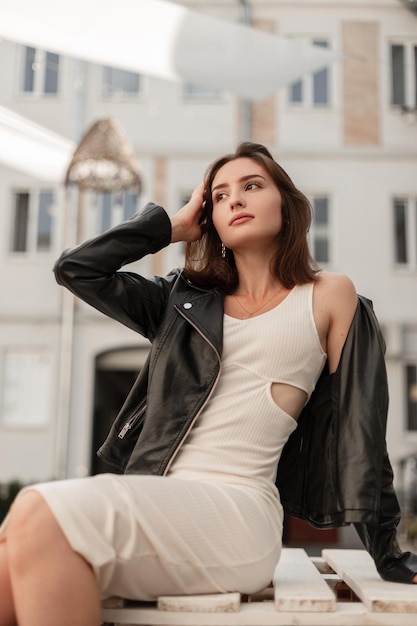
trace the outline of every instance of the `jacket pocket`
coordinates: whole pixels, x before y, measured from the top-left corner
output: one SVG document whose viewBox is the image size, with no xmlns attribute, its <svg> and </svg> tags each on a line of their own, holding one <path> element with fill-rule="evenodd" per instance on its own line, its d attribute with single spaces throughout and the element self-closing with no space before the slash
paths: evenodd
<svg viewBox="0 0 417 626">
<path fill-rule="evenodd" d="M 121 429 L 118 434 L 118 439 L 124 439 L 127 434 L 131 435 L 131 431 L 135 432 L 138 428 L 138 427 L 142 425 L 147 406 L 145 399 L 137 409 L 126 421 Z"/>
</svg>

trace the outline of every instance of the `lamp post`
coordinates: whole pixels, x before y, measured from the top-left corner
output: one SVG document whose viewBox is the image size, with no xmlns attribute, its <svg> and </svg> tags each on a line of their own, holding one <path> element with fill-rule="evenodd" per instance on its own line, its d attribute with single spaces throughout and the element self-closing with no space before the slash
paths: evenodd
<svg viewBox="0 0 417 626">
<path fill-rule="evenodd" d="M 140 190 L 143 183 L 134 157 L 133 150 L 130 146 L 123 130 L 116 120 L 108 117 L 100 119 L 91 126 L 82 138 L 74 153 L 66 173 L 66 196 L 63 240 L 65 248 L 70 248 L 80 243 L 82 232 L 83 207 L 85 195 L 88 191 L 105 192 L 120 192 L 130 189 Z M 68 473 L 68 443 L 70 432 L 71 394 L 75 321 L 75 297 L 67 290 L 62 290 L 61 310 L 57 422 L 56 426 L 55 473 L 56 478 L 66 478 Z"/>
</svg>

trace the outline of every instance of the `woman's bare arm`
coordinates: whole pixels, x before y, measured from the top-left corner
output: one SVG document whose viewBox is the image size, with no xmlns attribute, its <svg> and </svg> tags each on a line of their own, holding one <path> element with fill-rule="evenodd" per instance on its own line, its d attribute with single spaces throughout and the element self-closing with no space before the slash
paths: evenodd
<svg viewBox="0 0 417 626">
<path fill-rule="evenodd" d="M 329 372 L 333 373 L 337 368 L 342 350 L 357 307 L 358 300 L 356 291 L 352 282 L 347 276 L 343 275 L 322 272 L 316 286 L 315 291 L 314 312 L 319 333 L 321 337 L 323 347 L 327 353 Z"/>
</svg>

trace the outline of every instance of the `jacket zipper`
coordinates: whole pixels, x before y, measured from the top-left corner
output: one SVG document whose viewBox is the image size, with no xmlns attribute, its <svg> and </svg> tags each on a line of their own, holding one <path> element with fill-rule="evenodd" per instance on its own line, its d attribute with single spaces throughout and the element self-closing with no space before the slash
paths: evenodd
<svg viewBox="0 0 417 626">
<path fill-rule="evenodd" d="M 164 477 L 167 474 L 173 462 L 184 442 L 188 436 L 195 422 L 207 404 L 211 397 L 219 379 L 221 371 L 221 359 L 217 350 L 213 344 L 198 328 L 175 304 L 176 309 L 184 319 L 193 326 L 193 327 L 213 349 L 219 361 L 219 370 L 209 393 L 204 402 L 190 423 L 184 435 L 176 448 L 172 454 L 163 473 Z"/>
<path fill-rule="evenodd" d="M 137 412 L 131 417 L 127 420 L 118 434 L 118 438 L 123 439 L 131 428 L 136 425 L 136 424 L 143 415 L 146 409 L 146 402 L 144 402 L 139 408 Z"/>
</svg>

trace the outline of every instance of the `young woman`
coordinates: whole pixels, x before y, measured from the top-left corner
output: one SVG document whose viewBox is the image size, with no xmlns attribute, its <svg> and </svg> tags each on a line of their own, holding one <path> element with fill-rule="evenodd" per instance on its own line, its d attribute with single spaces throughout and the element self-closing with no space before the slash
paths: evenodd
<svg viewBox="0 0 417 626">
<path fill-rule="evenodd" d="M 151 340 L 150 355 L 99 453 L 120 473 L 41 484 L 26 489 L 18 496 L 0 533 L 0 626 L 85 626 L 100 624 L 100 598 L 113 595 L 146 600 L 162 595 L 237 591 L 252 593 L 268 585 L 281 553 L 283 510 L 276 484 L 277 467 L 284 447 L 286 464 L 277 471 L 280 484 L 290 484 L 305 461 L 291 465 L 290 437 L 297 434 L 297 421 L 314 425 L 314 394 L 322 408 L 335 403 L 325 397 L 317 382 L 330 380 L 344 401 L 334 419 L 341 420 L 351 409 L 345 381 L 353 364 L 363 363 L 361 349 L 377 358 L 381 340 L 369 306 L 359 299 L 349 278 L 320 271 L 309 255 L 307 237 L 311 214 L 308 201 L 263 146 L 247 143 L 210 166 L 204 183 L 196 188 L 189 202 L 171 219 L 161 207 L 150 203 L 141 214 L 61 256 L 55 268 L 57 280 L 93 306 Z M 367 450 L 370 460 L 354 466 L 355 485 L 348 475 L 327 501 L 315 494 L 315 501 L 324 503 L 314 515 L 306 510 L 304 493 L 301 515 L 322 526 L 352 522 L 363 525 L 361 535 L 374 558 L 381 546 L 381 537 L 371 536 L 383 514 L 374 504 L 387 489 L 392 494 L 392 478 L 385 453 L 381 428 L 372 439 L 383 455 Z M 122 266 L 180 240 L 188 243 L 185 269 L 163 277 L 146 278 L 119 270 Z M 413 555 L 401 553 L 396 544 L 391 560 L 379 568 L 386 579 L 412 581 L 417 568 Z M 374 366 L 370 386 L 351 383 L 354 401 L 371 407 L 372 379 L 382 371 Z M 355 433 L 360 447 L 369 419 L 360 409 Z M 332 445 L 344 464 L 346 443 L 338 438 Z M 395 539 L 395 522 L 382 547 L 387 555 Z M 362 476 L 381 475 L 380 466 L 385 468 L 385 482 L 379 478 L 370 486 Z M 325 452 L 322 473 L 325 478 L 333 474 Z M 396 497 L 387 519 L 397 521 Z M 350 505 L 351 494 L 357 493 L 358 504 Z M 296 501 L 288 506 L 298 512 Z"/>
</svg>

